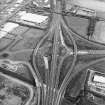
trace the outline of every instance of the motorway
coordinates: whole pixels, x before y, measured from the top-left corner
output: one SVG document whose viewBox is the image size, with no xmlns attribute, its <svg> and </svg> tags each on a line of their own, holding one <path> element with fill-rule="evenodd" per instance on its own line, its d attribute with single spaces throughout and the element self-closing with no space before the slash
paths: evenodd
<svg viewBox="0 0 105 105">
<path fill-rule="evenodd" d="M 21 3 L 20 6 L 15 9 L 12 13 L 5 15 L 1 13 L 5 12 L 9 8 L 15 5 L 16 2 L 6 7 L 0 14 L 1 17 L 6 16 L 5 18 L 1 18 L 0 26 L 1 26 L 1 32 L 0 34 L 3 35 L 3 32 L 2 31 L 8 31 L 4 35 L 8 35 L 6 36 L 2 36 L 0 40 L 1 45 L 0 48 L 0 58 L 1 60 L 6 59 L 13 61 L 23 62 L 28 65 L 30 69 L 29 69 L 32 73 L 35 80 L 36 84 L 37 87 L 42 89 L 42 94 L 41 96 L 39 92 L 40 101 L 39 104 L 37 105 L 41 105 L 41 101 L 43 105 L 59 105 L 63 97 L 67 87 L 70 82 L 79 72 L 87 70 L 87 68 L 93 67 L 95 70 L 97 63 L 98 63 L 103 66 L 98 67 L 100 71 L 105 72 L 104 69 L 104 64 L 100 64 L 105 61 L 105 44 L 100 43 L 96 41 L 90 40 L 83 36 L 78 34 L 78 30 L 74 31 L 72 28 L 72 26 L 68 25 L 67 18 L 66 20 L 67 15 L 64 16 L 62 12 L 63 6 L 63 2 L 54 0 L 51 2 L 49 2 L 52 8 L 47 11 L 49 7 L 42 12 L 36 12 L 43 9 L 40 7 L 42 4 L 37 8 L 34 9 L 36 9 L 34 14 L 42 15 L 44 16 L 48 16 L 49 20 L 40 25 L 36 22 L 35 27 L 32 26 L 31 20 L 28 20 L 28 22 L 24 22 L 28 19 L 23 20 L 25 21 L 20 21 L 16 17 L 19 12 L 27 10 L 26 9 L 26 5 L 30 6 L 30 2 L 33 0 L 26 0 L 26 2 L 25 3 Z M 8 24 L 10 21 L 9 25 L 14 24 L 16 25 L 12 30 L 7 28 L 9 30 L 4 30 L 2 29 L 3 25 Z M 44 24 L 45 28 L 40 28 Z M 7 57 L 3 56 L 3 54 L 7 54 Z M 99 10 L 101 8 L 97 8 L 96 10 L 98 9 Z M 81 1 L 80 3 L 85 3 Z M 17 19 L 17 21 L 14 20 Z M 96 8 L 91 8 L 94 9 Z M 46 89 L 45 87 L 46 84 Z"/>
</svg>

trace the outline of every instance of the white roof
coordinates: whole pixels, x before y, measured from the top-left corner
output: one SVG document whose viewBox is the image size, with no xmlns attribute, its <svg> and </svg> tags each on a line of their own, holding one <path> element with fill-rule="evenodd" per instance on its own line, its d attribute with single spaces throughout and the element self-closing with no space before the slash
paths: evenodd
<svg viewBox="0 0 105 105">
<path fill-rule="evenodd" d="M 19 24 L 14 23 L 10 22 L 6 22 L 8 23 L 4 24 L 4 26 L 1 30 L 8 32 L 12 31 L 13 29 L 19 26 Z"/>
<path fill-rule="evenodd" d="M 4 24 L 3 28 L 1 28 L 0 34 L 0 38 L 5 37 L 3 36 L 7 35 L 7 33 L 12 31 L 14 29 L 20 25 L 15 23 L 10 22 L 6 22 L 8 23 Z"/>
<path fill-rule="evenodd" d="M 95 75 L 93 81 L 103 83 L 105 83 L 105 77 L 101 76 Z"/>
<path fill-rule="evenodd" d="M 105 1 L 103 0 L 104 1 L 100 0 L 74 0 L 74 4 L 76 5 L 80 5 L 79 6 L 91 9 L 98 11 L 105 12 Z"/>
<path fill-rule="evenodd" d="M 46 20 L 47 18 L 48 20 L 48 16 L 44 16 L 36 14 L 28 13 L 25 12 L 27 11 L 21 11 L 23 12 L 19 12 L 20 18 L 23 20 L 33 22 L 40 23 Z"/>
<path fill-rule="evenodd" d="M 22 3 L 24 1 L 22 0 L 17 0 L 16 3 Z"/>
</svg>

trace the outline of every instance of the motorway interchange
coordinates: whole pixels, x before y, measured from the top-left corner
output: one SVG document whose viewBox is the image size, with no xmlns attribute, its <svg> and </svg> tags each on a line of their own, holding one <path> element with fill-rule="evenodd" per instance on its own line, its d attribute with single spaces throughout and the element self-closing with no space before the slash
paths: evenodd
<svg viewBox="0 0 105 105">
<path fill-rule="evenodd" d="M 104 92 L 105 88 L 105 82 L 103 81 L 105 78 L 105 45 L 104 34 L 105 30 L 104 27 L 105 25 L 104 20 L 103 9 L 101 5 L 104 5 L 104 2 L 93 0 L 92 3 L 98 3 L 98 8 L 86 5 L 87 2 L 80 0 L 78 4 L 75 0 L 68 1 L 60 0 L 54 0 L 50 1 L 44 0 L 10 0 L 6 1 L 0 2 L 1 7 L 0 10 L 0 73 L 1 77 L 0 86 L 0 104 L 3 105 L 105 105 L 105 96 Z"/>
</svg>

